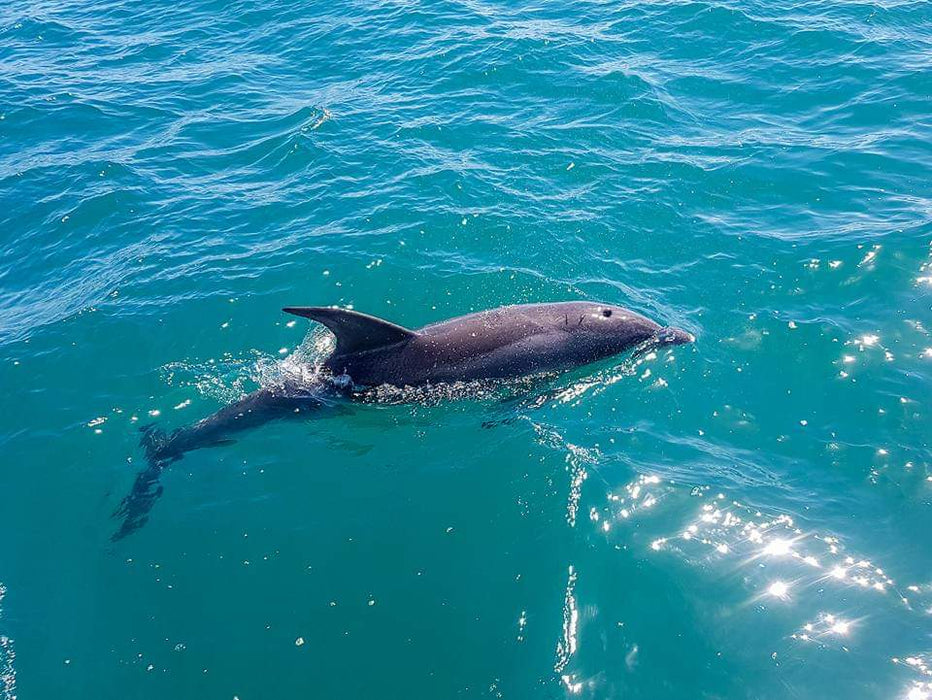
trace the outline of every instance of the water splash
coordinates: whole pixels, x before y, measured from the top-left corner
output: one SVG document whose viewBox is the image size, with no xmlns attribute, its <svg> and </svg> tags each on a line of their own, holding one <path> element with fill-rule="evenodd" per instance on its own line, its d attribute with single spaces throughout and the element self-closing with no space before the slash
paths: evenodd
<svg viewBox="0 0 932 700">
<path fill-rule="evenodd" d="M 259 386 L 273 386 L 287 383 L 291 386 L 312 386 L 318 377 L 321 364 L 331 352 L 335 343 L 332 335 L 322 329 L 313 328 L 296 348 L 275 355 L 255 350 L 240 356 L 229 354 L 202 362 L 172 362 L 162 368 L 164 381 L 171 386 L 183 388 L 193 388 L 202 396 L 223 403 L 230 403 L 242 398 Z"/>
</svg>

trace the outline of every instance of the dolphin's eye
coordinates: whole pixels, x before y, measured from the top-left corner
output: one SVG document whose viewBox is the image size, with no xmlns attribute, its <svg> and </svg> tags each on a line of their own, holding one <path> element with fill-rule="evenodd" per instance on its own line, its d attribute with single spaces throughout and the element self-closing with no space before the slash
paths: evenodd
<svg viewBox="0 0 932 700">
<path fill-rule="evenodd" d="M 604 309 L 603 311 L 602 309 L 602 315 L 607 318 L 612 316 L 612 310 L 608 309 Z"/>
</svg>

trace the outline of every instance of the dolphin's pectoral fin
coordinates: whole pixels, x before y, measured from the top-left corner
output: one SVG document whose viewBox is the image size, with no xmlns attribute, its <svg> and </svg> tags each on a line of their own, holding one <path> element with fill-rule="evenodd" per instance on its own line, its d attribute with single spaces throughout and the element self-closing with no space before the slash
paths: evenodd
<svg viewBox="0 0 932 700">
<path fill-rule="evenodd" d="M 327 327 L 336 337 L 337 342 L 335 354 L 342 355 L 365 351 L 404 342 L 417 336 L 416 332 L 381 319 L 354 311 L 325 307 L 284 307 L 283 311 L 319 322 Z"/>
<path fill-rule="evenodd" d="M 209 442 L 206 442 L 198 447 L 212 447 L 227 446 L 231 445 L 236 444 L 237 440 L 230 438 L 225 438 L 221 439 L 217 439 Z"/>
<path fill-rule="evenodd" d="M 495 428 L 502 425 L 509 425 L 513 423 L 518 419 L 516 415 L 502 419 L 488 420 L 481 422 L 481 427 L 484 429 L 490 429 Z"/>
</svg>

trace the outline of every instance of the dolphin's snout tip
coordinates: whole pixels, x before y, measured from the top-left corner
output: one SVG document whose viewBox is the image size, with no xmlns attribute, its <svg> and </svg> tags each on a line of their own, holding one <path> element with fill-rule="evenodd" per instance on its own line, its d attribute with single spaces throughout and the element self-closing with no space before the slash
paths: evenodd
<svg viewBox="0 0 932 700">
<path fill-rule="evenodd" d="M 692 343 L 696 340 L 694 335 L 684 330 L 672 327 L 668 327 L 660 330 L 657 335 L 661 343 L 675 345 Z"/>
</svg>

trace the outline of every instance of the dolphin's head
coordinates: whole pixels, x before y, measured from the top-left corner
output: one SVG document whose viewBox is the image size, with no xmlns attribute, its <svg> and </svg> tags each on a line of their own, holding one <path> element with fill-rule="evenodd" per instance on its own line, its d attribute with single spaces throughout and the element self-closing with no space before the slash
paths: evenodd
<svg viewBox="0 0 932 700">
<path fill-rule="evenodd" d="M 678 328 L 662 326 L 654 321 L 627 308 L 601 303 L 582 302 L 573 304 L 573 310 L 564 318 L 565 328 L 574 342 L 596 358 L 612 356 L 636 348 L 644 350 L 670 345 L 690 343 L 695 340 L 693 335 Z"/>
</svg>

